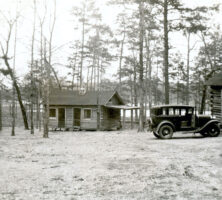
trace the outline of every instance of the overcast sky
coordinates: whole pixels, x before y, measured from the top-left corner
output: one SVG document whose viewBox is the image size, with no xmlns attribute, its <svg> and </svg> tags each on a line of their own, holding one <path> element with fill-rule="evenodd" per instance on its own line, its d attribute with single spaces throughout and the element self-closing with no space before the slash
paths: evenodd
<svg viewBox="0 0 222 200">
<path fill-rule="evenodd" d="M 18 35 L 17 54 L 16 67 L 17 75 L 21 77 L 28 71 L 27 65 L 28 59 L 30 56 L 30 51 L 29 53 L 32 28 L 31 26 L 33 17 L 32 12 L 32 0 L 0 0 L 0 9 L 7 16 L 11 15 L 12 19 L 15 14 L 16 7 L 17 1 L 18 3 L 19 10 L 23 10 L 21 11 L 22 16 L 19 22 L 18 29 Z M 74 18 L 71 14 L 71 8 L 74 6 L 79 4 L 82 0 L 57 0 L 57 18 L 54 35 L 53 41 L 53 45 L 57 47 L 62 47 L 54 54 L 54 62 L 62 63 L 67 65 L 67 58 L 70 54 L 70 43 L 79 37 L 77 32 L 73 29 L 74 23 Z M 115 23 L 115 17 L 118 10 L 115 10 L 105 4 L 105 0 L 96 0 L 97 4 L 100 8 L 105 23 L 113 27 Z M 191 7 L 202 6 L 211 6 L 217 3 L 222 3 L 222 0 L 184 0 L 185 4 Z M 172 42 L 172 45 L 179 49 L 182 53 L 186 53 L 185 37 L 184 39 L 176 33 Z M 0 23 L 1 25 L 0 34 L 1 42 L 6 33 L 6 27 L 2 16 L 0 16 Z M 222 14 L 221 12 L 216 15 L 212 17 L 212 23 L 218 24 L 222 24 Z M 116 72 L 117 66 L 114 64 L 107 70 L 106 77 L 111 77 L 112 74 Z M 53 11 L 52 0 L 47 0 L 50 5 L 47 12 Z M 64 76 L 64 70 L 61 70 L 61 66 L 57 66 L 57 70 L 62 71 Z M 42 2 L 42 0 L 37 0 L 37 4 L 38 2 Z M 37 12 L 42 12 L 42 9 Z M 46 28 L 45 34 L 48 31 Z M 192 39 L 196 41 L 196 38 Z"/>
</svg>

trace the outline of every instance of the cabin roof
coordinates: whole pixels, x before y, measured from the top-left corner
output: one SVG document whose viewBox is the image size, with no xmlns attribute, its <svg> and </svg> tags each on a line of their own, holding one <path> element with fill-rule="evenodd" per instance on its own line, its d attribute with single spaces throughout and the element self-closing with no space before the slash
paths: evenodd
<svg viewBox="0 0 222 200">
<path fill-rule="evenodd" d="M 218 73 L 220 74 L 217 74 L 213 77 L 209 79 L 206 83 L 206 85 L 211 86 L 222 86 L 222 73 Z"/>
<path fill-rule="evenodd" d="M 98 105 L 98 92 L 96 91 L 88 91 L 83 95 L 79 94 L 79 91 L 66 90 L 52 89 L 50 92 L 49 100 L 49 104 L 52 105 L 76 105 L 80 106 L 83 105 Z M 120 103 L 120 105 L 125 105 L 124 101 L 122 99 L 120 96 L 117 91 L 100 91 L 99 94 L 99 105 L 106 105 L 112 97 L 116 95 Z"/>
</svg>

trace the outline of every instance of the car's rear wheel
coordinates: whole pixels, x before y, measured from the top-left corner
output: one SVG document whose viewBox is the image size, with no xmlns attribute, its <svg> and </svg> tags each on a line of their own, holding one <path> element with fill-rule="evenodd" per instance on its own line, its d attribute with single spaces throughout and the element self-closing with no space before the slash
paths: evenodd
<svg viewBox="0 0 222 200">
<path fill-rule="evenodd" d="M 220 129 L 218 125 L 216 124 L 211 124 L 209 127 L 207 132 L 210 137 L 216 137 L 220 135 Z"/>
<path fill-rule="evenodd" d="M 161 127 L 158 132 L 160 138 L 163 139 L 168 139 L 172 138 L 173 132 L 173 128 L 169 125 L 165 125 L 161 126 Z"/>
<path fill-rule="evenodd" d="M 153 132 L 153 134 L 156 138 L 160 138 L 160 136 L 155 132 Z"/>
</svg>

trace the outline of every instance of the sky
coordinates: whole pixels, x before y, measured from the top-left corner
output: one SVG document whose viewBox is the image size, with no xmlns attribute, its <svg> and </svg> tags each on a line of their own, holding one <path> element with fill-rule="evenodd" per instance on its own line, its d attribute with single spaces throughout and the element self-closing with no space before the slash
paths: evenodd
<svg viewBox="0 0 222 200">
<path fill-rule="evenodd" d="M 27 63 L 30 56 L 30 49 L 32 29 L 33 12 L 32 7 L 32 0 L 0 0 L 0 10 L 4 15 L 14 17 L 16 12 L 16 5 L 18 5 L 18 10 L 21 10 L 21 14 L 22 16 L 19 20 L 18 28 L 17 33 L 18 40 L 16 50 L 16 66 L 15 64 L 16 72 L 18 77 L 23 77 L 28 70 Z M 53 39 L 53 46 L 59 50 L 54 52 L 53 61 L 56 63 L 64 64 L 64 65 L 68 64 L 67 59 L 70 54 L 70 45 L 75 39 L 79 38 L 79 33 L 74 30 L 74 18 L 71 14 L 72 7 L 80 4 L 82 0 L 57 0 L 57 17 Z M 104 23 L 110 25 L 111 27 L 115 27 L 115 19 L 119 9 L 112 9 L 112 7 L 106 5 L 106 0 L 95 0 L 102 13 Z M 185 5 L 192 7 L 201 6 L 211 6 L 217 3 L 222 3 L 222 0 L 183 0 Z M 179 48 L 182 54 L 185 55 L 186 51 L 186 43 L 185 38 L 182 37 L 181 34 L 174 34 L 171 42 L 174 47 Z M 1 13 L 0 18 L 0 22 L 1 26 L 0 33 L 0 38 L 2 42 L 6 35 L 7 31 L 7 27 L 5 23 L 3 15 Z M 106 72 L 105 77 L 108 78 L 112 78 L 112 75 L 117 72 L 117 64 L 113 63 Z M 212 17 L 211 23 L 220 24 L 222 25 L 222 14 L 221 12 Z M 57 65 L 55 69 L 65 76 L 67 72 L 61 65 Z M 53 0 L 46 0 L 49 4 L 47 11 L 49 13 L 53 11 Z M 40 16 L 44 11 L 43 7 L 37 10 Z M 48 27 L 45 27 L 44 35 L 48 35 L 49 29 Z M 192 38 L 191 42 L 195 42 L 199 38 Z M 40 7 L 42 0 L 36 0 Z M 13 55 L 12 47 L 9 55 Z M 10 45 L 13 46 L 13 37 Z M 0 60 L 0 65 L 2 62 Z"/>
</svg>

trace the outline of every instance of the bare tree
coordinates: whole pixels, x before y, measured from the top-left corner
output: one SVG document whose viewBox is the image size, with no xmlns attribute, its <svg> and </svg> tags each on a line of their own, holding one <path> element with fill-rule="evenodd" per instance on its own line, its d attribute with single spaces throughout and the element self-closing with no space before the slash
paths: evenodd
<svg viewBox="0 0 222 200">
<path fill-rule="evenodd" d="M 36 22 L 36 0 L 33 1 L 34 7 L 34 14 L 33 19 L 34 17 L 33 28 L 32 36 L 31 47 L 31 92 L 30 96 L 31 104 L 31 109 L 30 122 L 31 132 L 29 133 L 34 134 L 34 130 L 33 117 L 33 106 L 34 102 L 33 95 L 34 97 L 33 92 L 34 87 L 33 78 L 33 73 L 34 57 L 34 46 L 35 38 Z"/>
<path fill-rule="evenodd" d="M 2 129 L 2 89 L 0 86 L 0 132 Z"/>
<path fill-rule="evenodd" d="M 44 61 L 44 55 L 43 32 L 44 25 L 46 17 L 47 12 L 47 8 L 46 3 L 44 9 L 44 14 L 42 18 L 39 16 L 40 35 L 40 51 L 39 49 L 40 57 L 39 67 L 40 69 L 40 77 L 38 91 L 38 95 L 37 110 L 39 117 L 38 123 L 39 131 L 41 131 L 41 121 L 42 117 L 44 118 L 41 114 L 40 105 L 41 107 L 40 100 L 43 94 L 43 88 L 44 90 L 43 83 L 43 77 Z"/>
<path fill-rule="evenodd" d="M 49 44 L 49 48 L 48 46 L 49 49 L 48 62 L 50 69 L 53 73 L 56 80 L 59 88 L 61 89 L 61 85 L 59 79 L 57 75 L 57 73 L 53 67 L 52 64 L 52 43 L 54 31 L 56 20 L 56 0 L 54 0 L 54 10 L 53 17 L 51 16 L 49 16 L 53 18 L 52 20 L 52 24 L 50 28 Z"/>
<path fill-rule="evenodd" d="M 126 37 L 126 18 L 125 20 L 126 16 L 125 13 L 121 13 L 119 16 L 119 20 L 118 20 L 121 26 L 122 30 L 120 30 L 120 34 L 122 35 L 122 38 L 120 42 L 120 48 L 119 63 L 119 89 L 121 93 L 122 77 L 122 61 L 123 59 L 124 45 Z"/>
<path fill-rule="evenodd" d="M 0 43 L 2 54 L 2 55 L 0 58 L 3 59 L 4 62 L 7 68 L 7 70 L 3 70 L 2 68 L 1 72 L 6 76 L 9 75 L 12 81 L 16 91 L 17 95 L 17 96 L 21 110 L 23 118 L 25 129 L 29 129 L 28 122 L 26 114 L 26 110 L 23 104 L 20 90 L 18 85 L 17 82 L 15 75 L 11 66 L 10 65 L 9 61 L 10 59 L 8 55 L 9 53 L 9 49 L 10 43 L 13 27 L 15 24 L 17 20 L 17 18 L 13 20 L 9 20 L 3 15 L 7 22 L 9 28 L 7 38 L 5 42 L 5 43 L 4 47 L 1 41 Z"/>
<path fill-rule="evenodd" d="M 14 80 L 12 83 L 12 92 L 13 90 L 12 97 L 12 123 L 11 136 L 15 136 L 15 93 Z M 15 30 L 14 45 L 14 50 L 13 65 L 13 74 L 15 74 L 15 68 L 16 58 L 16 54 L 17 38 L 17 19 L 15 22 Z M 16 7 L 16 15 L 18 15 L 18 11 L 17 10 L 18 8 Z"/>
<path fill-rule="evenodd" d="M 43 125 L 43 136 L 44 138 L 48 138 L 48 133 L 49 115 L 49 90 L 50 72 L 50 67 L 49 63 L 46 58 L 46 39 L 44 39 L 44 66 L 43 83 L 43 105 L 44 109 L 43 120 L 44 127 Z"/>
<path fill-rule="evenodd" d="M 141 0 L 139 4 L 140 19 L 139 28 L 140 26 L 139 35 L 140 33 L 139 38 L 139 75 L 140 93 L 140 112 L 139 123 L 139 127 L 138 132 L 143 132 L 144 130 L 144 79 L 143 75 L 144 71 L 143 62 L 143 52 L 144 34 L 144 4 L 143 0 Z"/>
</svg>

